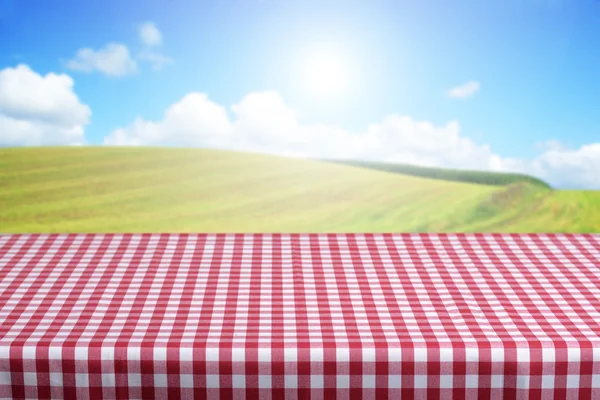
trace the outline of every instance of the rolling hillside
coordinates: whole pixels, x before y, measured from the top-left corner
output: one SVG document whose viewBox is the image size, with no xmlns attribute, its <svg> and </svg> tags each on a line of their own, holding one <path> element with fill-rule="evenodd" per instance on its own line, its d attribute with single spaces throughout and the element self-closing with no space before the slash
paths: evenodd
<svg viewBox="0 0 600 400">
<path fill-rule="evenodd" d="M 224 151 L 190 149 L 83 147 L 0 149 L 0 232 L 138 232 L 142 231 L 183 232 L 195 231 L 214 232 L 356 232 L 425 231 L 600 232 L 600 191 L 553 191 L 543 185 L 526 180 L 499 186 L 434 179 L 329 162 Z"/>
</svg>

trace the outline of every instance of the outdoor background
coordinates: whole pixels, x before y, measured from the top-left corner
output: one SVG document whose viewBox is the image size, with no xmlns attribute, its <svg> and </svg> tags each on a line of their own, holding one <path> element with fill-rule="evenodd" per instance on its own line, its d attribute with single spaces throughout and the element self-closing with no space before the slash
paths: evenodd
<svg viewBox="0 0 600 400">
<path fill-rule="evenodd" d="M 131 1 L 109 0 L 0 0 L 0 232 L 472 232 L 600 232 L 600 0 L 510 0 L 495 2 L 480 0 L 227 0 L 221 1 L 163 0 Z"/>
</svg>

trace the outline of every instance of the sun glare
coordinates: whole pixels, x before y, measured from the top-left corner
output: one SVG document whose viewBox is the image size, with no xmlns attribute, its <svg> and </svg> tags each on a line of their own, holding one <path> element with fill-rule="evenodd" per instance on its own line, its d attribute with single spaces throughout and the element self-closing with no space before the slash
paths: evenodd
<svg viewBox="0 0 600 400">
<path fill-rule="evenodd" d="M 343 90 L 346 84 L 346 77 L 343 63 L 341 61 L 330 55 L 322 55 L 310 61 L 307 64 L 305 74 L 306 83 L 311 90 L 319 94 L 333 94 L 338 93 Z"/>
<path fill-rule="evenodd" d="M 330 49 L 323 49 L 308 54 L 303 61 L 301 71 L 303 89 L 309 92 L 312 96 L 316 96 L 320 98 L 334 99 L 344 95 L 349 85 L 349 74 L 347 62 L 338 54 Z"/>
</svg>

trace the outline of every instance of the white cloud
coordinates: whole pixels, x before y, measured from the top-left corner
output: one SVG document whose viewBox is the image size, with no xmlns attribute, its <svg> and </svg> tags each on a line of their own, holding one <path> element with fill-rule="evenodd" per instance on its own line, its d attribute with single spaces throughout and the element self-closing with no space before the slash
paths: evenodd
<svg viewBox="0 0 600 400">
<path fill-rule="evenodd" d="M 447 95 L 452 98 L 463 99 L 470 97 L 476 93 L 481 87 L 480 83 L 476 81 L 471 81 L 461 85 L 453 88 L 448 91 Z"/>
<path fill-rule="evenodd" d="M 600 189 L 600 143 L 594 143 L 585 145 L 575 150 L 566 149 L 563 145 L 559 148 L 551 149 L 545 152 L 533 161 L 532 169 L 537 175 L 554 183 L 557 187 L 572 188 L 578 188 L 583 187 Z"/>
<path fill-rule="evenodd" d="M 585 146 L 575 151 L 554 149 L 548 150 L 533 160 L 521 160 L 501 157 L 493 152 L 488 145 L 481 145 L 462 135 L 459 123 L 453 120 L 440 127 L 426 121 L 418 121 L 408 116 L 390 115 L 378 123 L 370 125 L 364 132 L 352 133 L 335 126 L 322 124 L 301 124 L 297 115 L 276 92 L 259 92 L 246 95 L 241 101 L 231 107 L 235 119 L 230 120 L 224 108 L 211 101 L 204 93 L 190 93 L 167 109 L 162 119 L 158 121 L 148 121 L 138 117 L 131 125 L 115 130 L 106 137 L 104 143 L 108 145 L 157 145 L 166 144 L 225 148 L 315 157 L 382 161 L 441 167 L 527 173 L 535 175 L 558 186 L 600 187 L 600 174 L 593 172 L 600 171 L 600 144 Z"/>
<path fill-rule="evenodd" d="M 225 109 L 210 101 L 205 94 L 197 93 L 190 93 L 176 103 L 170 106 L 165 112 L 162 120 L 155 122 L 145 120 L 139 117 L 128 127 L 117 129 L 105 138 L 104 143 L 108 145 L 149 145 L 169 143 L 175 143 L 185 145 L 197 145 L 218 146 L 230 142 L 231 125 Z"/>
<path fill-rule="evenodd" d="M 91 110 L 87 105 L 82 104 L 73 90 L 73 80 L 68 75 L 49 73 L 43 77 L 32 70 L 26 65 L 22 64 L 13 68 L 9 67 L 0 71 L 0 145 L 11 146 L 22 145 L 81 144 L 85 142 L 84 135 L 84 127 L 89 121 Z"/>
<path fill-rule="evenodd" d="M 138 60 L 150 63 L 155 71 L 160 71 L 165 65 L 172 64 L 173 60 L 154 49 L 162 44 L 162 34 L 153 22 L 149 21 L 140 25 L 138 32 L 140 39 L 144 45 L 145 48 L 137 54 Z"/>
<path fill-rule="evenodd" d="M 535 147 L 539 150 L 544 151 L 549 151 L 556 150 L 561 151 L 566 150 L 566 148 L 563 144 L 556 140 L 548 140 L 546 141 L 538 142 Z"/>
<path fill-rule="evenodd" d="M 152 64 L 153 69 L 156 71 L 160 71 L 166 65 L 173 63 L 172 59 L 157 52 L 147 49 L 142 51 L 138 55 L 138 59 L 142 61 L 146 61 Z"/>
<path fill-rule="evenodd" d="M 77 51 L 75 57 L 67 62 L 66 65 L 69 69 L 78 71 L 89 72 L 97 71 L 109 76 L 120 77 L 133 74 L 137 72 L 138 68 L 137 62 L 133 59 L 129 49 L 126 45 L 120 43 L 110 42 L 103 47 L 97 50 L 90 48 L 82 48 Z M 139 26 L 138 31 L 139 37 L 145 47 L 137 53 L 136 59 L 140 61 L 149 63 L 155 71 L 159 71 L 166 65 L 173 63 L 173 60 L 155 49 L 162 44 L 162 34 L 153 22 L 145 22 Z"/>
<path fill-rule="evenodd" d="M 150 47 L 153 46 L 160 46 L 162 43 L 162 34 L 153 22 L 148 21 L 140 25 L 138 32 L 140 39 L 145 45 Z"/>
<path fill-rule="evenodd" d="M 88 72 L 97 71 L 107 75 L 116 77 L 134 74 L 137 70 L 136 62 L 131 57 L 128 47 L 119 43 L 108 43 L 105 47 L 98 50 L 94 50 L 90 48 L 84 48 L 77 51 L 75 58 L 67 62 L 67 67 L 73 70 Z"/>
</svg>

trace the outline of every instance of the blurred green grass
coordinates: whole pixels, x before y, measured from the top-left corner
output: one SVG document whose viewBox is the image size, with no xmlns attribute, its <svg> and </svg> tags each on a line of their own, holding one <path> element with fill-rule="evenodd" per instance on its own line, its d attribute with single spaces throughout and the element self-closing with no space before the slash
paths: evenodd
<svg viewBox="0 0 600 400">
<path fill-rule="evenodd" d="M 600 232 L 600 191 L 560 191 L 531 180 L 514 179 L 504 185 L 492 185 L 437 179 L 329 162 L 227 151 L 177 148 L 46 147 L 42 148 L 0 148 L 0 232 L 28 232 L 383 232 L 406 231 L 466 232 L 481 231 L 514 232 Z"/>
</svg>

